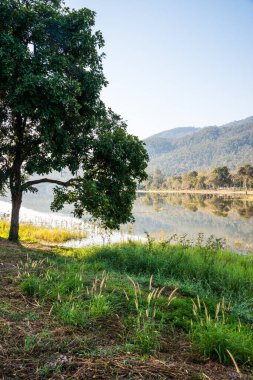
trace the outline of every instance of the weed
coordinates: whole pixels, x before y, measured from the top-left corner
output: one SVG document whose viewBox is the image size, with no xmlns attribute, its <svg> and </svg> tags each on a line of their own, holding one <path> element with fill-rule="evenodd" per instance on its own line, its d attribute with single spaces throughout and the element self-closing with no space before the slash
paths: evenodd
<svg viewBox="0 0 253 380">
<path fill-rule="evenodd" d="M 48 378 L 50 375 L 61 372 L 62 369 L 62 365 L 60 364 L 58 365 L 46 365 L 42 367 L 37 370 L 37 374 L 42 378 Z"/>
<path fill-rule="evenodd" d="M 76 302 L 66 301 L 67 302 L 58 303 L 54 304 L 53 307 L 52 312 L 58 317 L 60 321 L 67 325 L 71 325 L 79 327 L 87 325 L 89 321 L 88 318 L 87 308 L 85 303 L 80 301 Z"/>
<path fill-rule="evenodd" d="M 89 307 L 89 315 L 91 318 L 95 318 L 107 316 L 111 314 L 112 312 L 108 298 L 108 297 L 101 295 L 99 296 L 95 296 L 91 299 Z"/>
<path fill-rule="evenodd" d="M 143 232 L 145 233 L 147 240 L 148 251 L 150 252 L 152 249 L 153 245 L 155 241 L 155 239 L 151 237 L 151 236 L 147 231 Z"/>
<path fill-rule="evenodd" d="M 237 363 L 253 365 L 253 330 L 241 325 L 240 321 L 236 324 L 228 323 L 225 316 L 226 308 L 224 298 L 221 303 L 217 304 L 215 314 L 212 318 L 205 303 L 200 301 L 198 297 L 198 302 L 193 304 L 193 313 L 196 317 L 196 321 L 192 326 L 191 338 L 193 343 L 193 346 L 201 352 L 205 357 L 217 360 L 222 363 L 229 364 L 231 363 L 231 355 Z"/>
<path fill-rule="evenodd" d="M 26 278 L 25 277 L 21 284 L 21 289 L 27 296 L 34 297 L 38 297 L 36 296 L 43 297 L 46 293 L 46 292 L 43 286 L 43 280 L 40 278 L 34 275 L 30 275 L 28 274 Z"/>
<path fill-rule="evenodd" d="M 24 351 L 26 352 L 30 352 L 34 350 L 34 349 L 37 345 L 38 341 L 38 337 L 35 335 L 29 335 L 25 337 L 24 346 Z"/>
<path fill-rule="evenodd" d="M 37 348 L 42 345 L 44 349 L 52 343 L 52 337 L 50 332 L 46 330 L 42 330 L 41 332 L 35 335 L 28 335 L 25 337 L 24 344 L 24 351 L 27 352 L 32 352 Z"/>
<path fill-rule="evenodd" d="M 164 287 L 160 288 L 153 288 L 152 285 L 153 276 L 151 276 L 149 282 L 149 291 L 146 295 L 140 290 L 140 285 L 136 282 L 130 277 L 128 277 L 133 286 L 134 290 L 134 302 L 137 315 L 133 321 L 133 328 L 131 332 L 130 345 L 128 342 L 125 349 L 140 353 L 141 354 L 150 354 L 158 350 L 160 346 L 160 333 L 161 325 L 156 321 L 157 305 L 157 301 L 161 296 L 164 290 Z M 169 296 L 167 302 L 168 307 L 174 299 L 174 295 L 177 289 L 175 289 Z"/>
</svg>

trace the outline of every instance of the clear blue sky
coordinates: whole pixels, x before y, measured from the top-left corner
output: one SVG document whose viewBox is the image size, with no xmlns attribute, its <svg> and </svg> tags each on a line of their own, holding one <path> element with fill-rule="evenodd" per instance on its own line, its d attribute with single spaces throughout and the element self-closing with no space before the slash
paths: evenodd
<svg viewBox="0 0 253 380">
<path fill-rule="evenodd" d="M 218 125 L 253 115 L 253 0 L 66 0 L 66 4 L 72 8 L 87 7 L 97 12 L 96 28 L 102 31 L 106 45 L 104 49 L 106 56 L 104 63 L 104 71 L 109 83 L 108 87 L 103 91 L 102 96 L 106 104 L 128 121 L 128 131 L 142 138 L 167 129 L 184 126 L 197 126 Z"/>
</svg>

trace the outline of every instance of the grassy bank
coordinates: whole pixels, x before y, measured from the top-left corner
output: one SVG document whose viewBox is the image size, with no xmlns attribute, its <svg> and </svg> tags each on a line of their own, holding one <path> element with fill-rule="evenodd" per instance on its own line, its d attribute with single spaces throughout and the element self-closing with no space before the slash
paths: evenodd
<svg viewBox="0 0 253 380">
<path fill-rule="evenodd" d="M 163 370 L 156 368 L 158 374 L 156 378 L 193 379 L 227 379 L 240 377 L 232 367 L 234 359 L 242 372 L 249 372 L 253 365 L 253 311 L 253 257 L 234 254 L 220 250 L 215 242 L 206 246 L 195 246 L 160 244 L 150 241 L 145 244 L 130 243 L 101 247 L 92 247 L 81 249 L 70 249 L 56 248 L 49 251 L 43 251 L 25 248 L 19 248 L 24 257 L 18 264 L 17 274 L 13 282 L 28 304 L 36 306 L 36 313 L 24 316 L 29 325 L 39 323 L 40 328 L 35 330 L 28 328 L 15 350 L 21 356 L 29 357 L 43 350 L 43 361 L 36 364 L 36 377 L 41 378 L 57 378 L 66 372 L 72 378 L 81 364 L 61 363 L 56 366 L 49 362 L 47 355 L 60 355 L 96 360 L 112 360 L 117 357 L 126 360 L 136 360 L 135 367 L 140 359 L 147 366 L 151 366 L 150 361 L 157 360 L 163 363 Z M 7 301 L 1 305 L 2 317 L 10 316 L 19 320 L 23 318 L 13 313 Z M 52 326 L 65 335 L 61 341 L 57 340 L 57 348 L 53 342 Z M 10 248 L 2 243 L 0 250 L 6 259 L 11 254 Z M 114 375 L 105 373 L 94 378 L 118 378 L 115 371 Z M 1 326 L 3 335 L 10 334 L 9 327 Z M 174 377 L 169 377 L 169 371 L 178 371 Z M 224 364 L 229 367 L 221 367 L 213 362 Z M 211 367 L 219 370 L 212 373 Z M 139 374 L 130 378 L 141 378 Z M 167 367 L 167 376 L 163 373 Z M 121 363 L 120 368 L 127 367 Z"/>
<path fill-rule="evenodd" d="M 83 238 L 87 236 L 85 233 L 58 228 L 48 228 L 35 226 L 32 224 L 24 223 L 20 223 L 20 240 L 24 242 L 42 242 L 59 244 L 72 239 L 79 239 Z M 10 223 L 7 221 L 0 220 L 0 238 L 7 238 L 9 233 Z"/>
</svg>

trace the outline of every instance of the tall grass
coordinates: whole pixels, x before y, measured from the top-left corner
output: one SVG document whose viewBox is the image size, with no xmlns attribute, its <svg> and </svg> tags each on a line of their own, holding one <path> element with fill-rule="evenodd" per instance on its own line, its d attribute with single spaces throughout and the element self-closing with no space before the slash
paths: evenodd
<svg viewBox="0 0 253 380">
<path fill-rule="evenodd" d="M 169 282 L 177 284 L 178 283 L 183 290 L 184 285 L 192 290 L 193 295 L 199 292 L 206 295 L 215 296 L 219 297 L 224 296 L 229 300 L 243 301 L 252 299 L 253 291 L 253 255 L 244 256 L 239 254 L 229 252 L 205 247 L 184 247 L 180 245 L 168 245 L 164 246 L 154 242 L 151 249 L 148 244 L 128 243 L 113 246 L 74 250 L 68 253 L 77 257 L 82 258 L 91 263 L 103 263 L 105 268 L 109 270 L 119 271 L 138 276 L 143 275 L 149 276 L 152 274 L 158 278 L 164 283 Z"/>
<path fill-rule="evenodd" d="M 48 255 L 44 253 L 44 261 L 39 257 L 34 260 L 27 261 L 20 270 L 22 292 L 30 297 L 34 297 L 42 304 L 51 305 L 50 314 L 62 323 L 82 328 L 86 328 L 102 318 L 105 323 L 112 318 L 120 321 L 122 344 L 123 348 L 141 354 L 151 354 L 159 350 L 163 341 L 176 330 L 184 331 L 192 342 L 195 350 L 205 357 L 231 364 L 231 354 L 237 363 L 253 366 L 253 332 L 252 328 L 253 314 L 252 310 L 253 298 L 253 263 L 252 256 L 243 256 L 224 251 L 215 246 L 209 247 L 162 244 L 151 242 L 147 244 L 130 243 L 101 247 L 89 247 L 81 249 L 70 249 L 56 248 Z M 199 293 L 199 297 L 192 308 L 192 301 Z M 174 288 L 178 288 L 175 299 Z M 217 304 L 222 298 L 222 302 Z"/>
<path fill-rule="evenodd" d="M 159 309 L 159 300 L 162 296 L 165 287 L 152 288 L 152 282 L 153 276 L 150 276 L 148 291 L 142 291 L 140 285 L 130 277 L 128 277 L 133 286 L 134 292 L 134 302 L 136 313 L 136 315 L 133 320 L 132 330 L 130 336 L 130 343 L 127 343 L 127 349 L 129 350 L 135 351 L 141 354 L 150 354 L 158 350 L 160 346 L 161 331 L 163 326 L 161 318 L 157 318 L 157 312 Z M 176 293 L 177 289 L 174 289 L 168 297 L 168 302 L 167 306 L 169 307 L 172 302 L 175 298 L 174 294 Z M 130 298 L 126 295 L 129 302 Z"/>
<path fill-rule="evenodd" d="M 60 243 L 73 239 L 80 239 L 86 237 L 85 233 L 58 228 L 52 228 L 38 227 L 32 224 L 24 223 L 20 225 L 20 229 L 19 233 L 21 241 L 32 242 Z M 7 221 L 0 221 L 0 237 L 4 238 L 8 238 L 9 231 L 10 227 L 10 223 Z"/>
<path fill-rule="evenodd" d="M 212 317 L 205 303 L 198 299 L 197 303 L 193 302 L 193 311 L 196 319 L 192 325 L 191 338 L 194 346 L 204 357 L 214 359 L 222 363 L 231 364 L 231 352 L 232 354 L 232 359 L 234 358 L 238 364 L 253 364 L 253 330 L 241 325 L 240 320 L 236 323 L 231 323 L 231 320 L 226 318 L 226 309 L 224 299 L 219 303 L 218 303 L 214 314 Z"/>
</svg>

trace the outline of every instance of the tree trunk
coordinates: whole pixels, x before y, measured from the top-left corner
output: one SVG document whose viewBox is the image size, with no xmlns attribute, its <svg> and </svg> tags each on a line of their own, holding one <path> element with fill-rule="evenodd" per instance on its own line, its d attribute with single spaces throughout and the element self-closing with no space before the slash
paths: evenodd
<svg viewBox="0 0 253 380">
<path fill-rule="evenodd" d="M 248 192 L 248 179 L 246 176 L 245 181 L 245 193 L 247 196 Z"/>
<path fill-rule="evenodd" d="M 11 220 L 11 224 L 9 234 L 9 241 L 19 242 L 19 217 L 20 209 L 22 201 L 22 174 L 21 170 L 23 161 L 23 148 L 24 130 L 26 123 L 26 118 L 22 119 L 22 115 L 18 114 L 15 114 L 13 127 L 15 132 L 15 153 L 12 166 L 10 170 L 10 186 L 12 206 Z"/>
<path fill-rule="evenodd" d="M 22 201 L 22 191 L 12 191 L 11 194 L 12 200 L 12 204 L 11 223 L 9 235 L 9 240 L 11 241 L 18 242 L 19 240 L 19 217 L 20 209 Z"/>
</svg>

